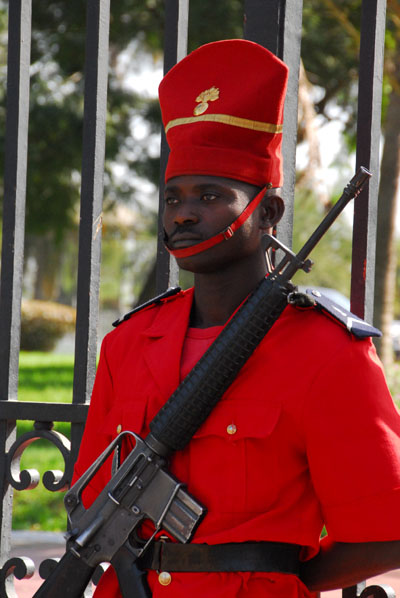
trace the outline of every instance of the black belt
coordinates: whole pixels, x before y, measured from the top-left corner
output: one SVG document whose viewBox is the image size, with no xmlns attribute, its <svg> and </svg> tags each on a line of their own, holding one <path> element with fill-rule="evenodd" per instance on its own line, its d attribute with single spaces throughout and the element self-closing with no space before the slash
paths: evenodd
<svg viewBox="0 0 400 598">
<path fill-rule="evenodd" d="M 138 564 L 141 569 L 149 569 L 172 572 L 210 572 L 223 571 L 227 572 L 244 571 L 279 572 L 299 575 L 299 545 L 275 542 L 260 542 L 232 543 L 212 545 L 202 544 L 180 544 L 168 542 L 153 542 L 142 557 L 138 560 Z"/>
</svg>

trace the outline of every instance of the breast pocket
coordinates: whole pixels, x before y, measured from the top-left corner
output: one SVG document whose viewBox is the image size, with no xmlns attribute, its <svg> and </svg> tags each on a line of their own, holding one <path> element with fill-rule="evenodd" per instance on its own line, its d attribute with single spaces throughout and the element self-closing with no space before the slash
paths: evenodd
<svg viewBox="0 0 400 598">
<path fill-rule="evenodd" d="M 148 400 L 145 395 L 136 395 L 124 398 L 120 397 L 109 412 L 99 432 L 105 442 L 109 444 L 122 432 L 133 432 L 138 435 L 143 435 L 145 431 L 145 419 Z M 128 435 L 124 441 L 121 455 L 122 459 L 132 449 L 135 443 L 134 439 Z"/>
<path fill-rule="evenodd" d="M 255 402 L 244 399 L 232 399 L 225 401 L 221 401 L 195 435 L 190 444 L 190 486 L 195 495 L 202 498 L 209 509 L 234 513 L 244 512 L 259 513 L 265 511 L 277 498 L 278 490 L 274 480 L 277 476 L 278 459 L 274 446 L 274 437 L 281 410 L 280 405 Z"/>
</svg>

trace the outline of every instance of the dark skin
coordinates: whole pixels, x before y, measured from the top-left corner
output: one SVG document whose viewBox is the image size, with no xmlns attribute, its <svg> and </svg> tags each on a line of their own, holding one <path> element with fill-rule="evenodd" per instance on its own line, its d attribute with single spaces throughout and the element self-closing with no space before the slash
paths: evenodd
<svg viewBox="0 0 400 598">
<path fill-rule="evenodd" d="M 283 213 L 284 209 L 282 199 L 277 196 L 270 196 L 264 200 L 260 206 L 235 234 L 232 238 L 195 256 L 178 259 L 179 267 L 194 273 L 195 294 L 191 325 L 202 328 L 224 324 L 240 304 L 266 274 L 267 266 L 262 240 L 265 233 L 270 232 Z M 165 190 L 165 202 L 163 220 L 169 244 L 174 248 L 187 247 L 211 237 L 225 228 L 235 219 L 258 193 L 261 189 L 243 182 L 220 178 L 196 175 L 176 177 L 168 181 Z"/>
<path fill-rule="evenodd" d="M 284 207 L 280 197 L 272 194 L 264 199 L 249 219 L 235 234 L 232 238 L 197 255 L 178 259 L 178 266 L 194 273 L 194 301 L 190 325 L 201 328 L 225 324 L 236 309 L 268 272 L 262 237 L 271 231 L 283 215 Z M 235 180 L 199 175 L 186 175 L 170 179 L 166 185 L 163 221 L 169 245 L 176 249 L 191 246 L 211 237 L 225 228 L 240 214 L 245 207 L 260 191 L 257 187 Z M 400 541 L 353 543 L 332 542 L 327 537 L 322 541 L 319 555 L 302 564 L 300 577 L 311 591 L 324 591 L 351 586 L 363 580 L 400 566 Z"/>
</svg>

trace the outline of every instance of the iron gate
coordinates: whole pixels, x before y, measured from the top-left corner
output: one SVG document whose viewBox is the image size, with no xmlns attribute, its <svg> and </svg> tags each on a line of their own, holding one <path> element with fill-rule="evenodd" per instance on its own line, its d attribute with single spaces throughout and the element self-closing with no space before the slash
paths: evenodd
<svg viewBox="0 0 400 598">
<path fill-rule="evenodd" d="M 49 491 L 59 491 L 69 483 L 84 427 L 96 365 L 102 205 L 108 60 L 108 44 L 110 0 L 87 0 L 85 80 L 83 146 L 74 380 L 72 404 L 18 402 L 18 360 L 20 341 L 20 314 L 24 250 L 24 225 L 27 158 L 30 52 L 32 0 L 9 0 L 9 20 L 4 191 L 2 252 L 0 298 L 1 303 L 0 332 L 0 479 L 2 495 L 1 512 L 1 597 L 13 596 L 13 572 L 19 567 L 19 576 L 23 575 L 25 567 L 22 559 L 9 559 L 13 491 L 27 491 L 32 482 L 32 473 L 19 471 L 19 458 L 24 449 L 38 438 L 44 438 L 57 446 L 65 460 L 65 471 L 58 477 L 47 471 L 42 481 Z M 244 0 L 244 37 L 262 44 L 282 58 L 290 67 L 290 78 L 284 116 L 283 147 L 285 170 L 284 196 L 287 204 L 285 218 L 279 228 L 280 238 L 290 246 L 291 240 L 295 170 L 298 82 L 301 48 L 302 0 Z M 378 173 L 381 106 L 381 89 L 386 0 L 362 0 L 357 149 L 356 166 L 363 165 Z M 355 208 L 351 292 L 352 310 L 360 316 L 371 320 L 373 304 L 374 258 L 378 179 L 375 175 Z M 189 0 L 165 0 L 165 37 L 164 68 L 165 72 L 187 53 Z M 160 233 L 157 251 L 157 292 L 177 283 L 177 268 L 165 251 Z M 71 422 L 71 443 L 52 430 L 53 422 Z M 16 439 L 16 420 L 34 421 L 31 431 Z M 163 136 L 161 158 L 161 182 L 163 177 L 168 151 Z M 359 596 L 360 586 L 343 591 L 347 598 Z"/>
</svg>

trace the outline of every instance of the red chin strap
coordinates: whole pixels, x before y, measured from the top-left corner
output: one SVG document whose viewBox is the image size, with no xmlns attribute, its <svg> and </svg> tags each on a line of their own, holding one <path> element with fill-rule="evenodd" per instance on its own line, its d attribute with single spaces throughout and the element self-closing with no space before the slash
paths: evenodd
<svg viewBox="0 0 400 598">
<path fill-rule="evenodd" d="M 246 207 L 236 220 L 233 221 L 226 229 L 206 240 L 189 247 L 175 250 L 168 247 L 167 243 L 164 244 L 169 253 L 176 258 L 190 257 L 200 253 L 222 242 L 222 241 L 230 239 L 234 234 L 244 223 L 257 208 L 264 196 L 267 188 L 265 186 Z"/>
</svg>

